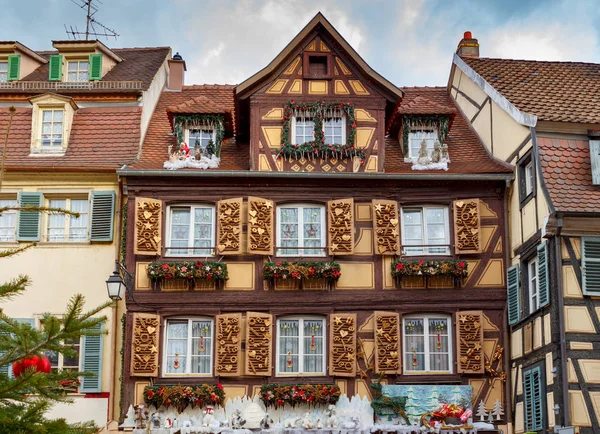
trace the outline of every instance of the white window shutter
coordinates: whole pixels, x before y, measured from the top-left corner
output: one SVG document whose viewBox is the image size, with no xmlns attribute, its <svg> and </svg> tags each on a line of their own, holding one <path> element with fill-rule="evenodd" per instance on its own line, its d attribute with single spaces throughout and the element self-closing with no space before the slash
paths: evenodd
<svg viewBox="0 0 600 434">
<path fill-rule="evenodd" d="M 590 154 L 590 159 L 592 171 L 592 181 L 593 185 L 600 185 L 600 140 L 589 140 Z"/>
</svg>

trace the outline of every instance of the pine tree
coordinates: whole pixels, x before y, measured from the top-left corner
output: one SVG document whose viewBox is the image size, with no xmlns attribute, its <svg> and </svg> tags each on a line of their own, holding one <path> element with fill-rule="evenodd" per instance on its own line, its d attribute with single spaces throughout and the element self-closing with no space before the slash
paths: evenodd
<svg viewBox="0 0 600 434">
<path fill-rule="evenodd" d="M 49 420 L 44 415 L 55 402 L 69 402 L 68 393 L 70 384 L 86 373 L 61 372 L 45 373 L 37 372 L 34 367 L 26 369 L 18 378 L 11 378 L 0 370 L 0 434 L 9 433 L 42 433 L 46 434 L 71 433 L 94 433 L 98 431 L 93 423 L 69 424 L 63 419 Z M 0 366 L 6 366 L 10 371 L 13 363 L 50 351 L 61 353 L 66 357 L 75 357 L 76 353 L 66 342 L 78 340 L 83 336 L 96 336 L 101 332 L 92 330 L 107 319 L 99 313 L 104 309 L 110 306 L 110 302 L 84 312 L 84 296 L 76 295 L 71 298 L 63 315 L 59 317 L 54 315 L 44 314 L 41 320 L 42 328 L 38 330 L 27 324 L 20 323 L 10 318 L 0 310 Z M 23 293 L 31 282 L 27 276 L 21 275 L 5 283 L 0 283 L 0 302 L 6 302 Z M 9 107 L 9 120 L 4 142 L 2 161 L 0 168 L 0 189 L 2 184 L 10 129 L 15 108 Z M 39 207 L 17 207 L 0 207 L 0 213 L 10 210 L 20 211 L 24 209 L 48 213 L 63 213 L 77 216 L 77 214 L 62 210 Z M 33 243 L 21 247 L 0 251 L 0 259 L 11 257 L 33 247 Z"/>
<path fill-rule="evenodd" d="M 493 415 L 496 416 L 496 420 L 501 420 L 501 416 L 504 415 L 504 411 L 501 404 L 500 400 L 497 399 L 495 402 L 493 411 Z"/>
<path fill-rule="evenodd" d="M 478 406 L 478 407 L 476 415 L 480 417 L 480 421 L 485 421 L 485 417 L 489 414 L 488 413 L 485 407 L 483 400 L 481 400 Z"/>
</svg>

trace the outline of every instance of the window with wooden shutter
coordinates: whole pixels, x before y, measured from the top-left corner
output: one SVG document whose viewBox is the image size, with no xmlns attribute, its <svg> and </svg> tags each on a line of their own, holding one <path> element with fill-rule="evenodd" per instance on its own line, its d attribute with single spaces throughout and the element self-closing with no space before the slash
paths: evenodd
<svg viewBox="0 0 600 434">
<path fill-rule="evenodd" d="M 91 330 L 100 334 L 93 336 L 84 336 L 81 351 L 81 367 L 82 371 L 91 374 L 91 376 L 86 376 L 81 378 L 81 385 L 79 390 L 84 393 L 97 393 L 101 392 L 102 386 L 102 366 L 103 344 L 103 334 L 101 334 L 103 329 L 103 324 L 99 324 Z"/>
<path fill-rule="evenodd" d="M 581 257 L 582 267 L 583 295 L 600 295 L 600 238 L 586 237 L 581 237 L 582 253 Z"/>
<path fill-rule="evenodd" d="M 374 335 L 375 343 L 375 372 L 385 374 L 399 374 L 402 372 L 401 365 L 400 333 L 400 315 L 395 312 L 390 312 L 374 311 L 375 327 Z"/>
<path fill-rule="evenodd" d="M 39 241 L 41 225 L 40 223 L 41 215 L 40 211 L 30 211 L 23 209 L 18 211 L 17 238 L 18 241 Z M 21 192 L 19 195 L 19 207 L 42 207 L 42 193 L 36 192 Z"/>
<path fill-rule="evenodd" d="M 549 288 L 548 261 L 548 253 L 547 242 L 545 241 L 537 247 L 538 269 L 538 286 L 539 306 L 542 307 L 550 303 Z"/>
<path fill-rule="evenodd" d="M 245 374 L 255 376 L 270 376 L 272 371 L 271 367 L 273 332 L 273 318 L 271 314 L 252 312 L 247 312 L 246 317 L 247 321 L 246 328 L 246 357 Z"/>
<path fill-rule="evenodd" d="M 373 221 L 375 252 L 382 255 L 400 255 L 401 251 L 400 244 L 400 231 L 398 205 L 396 201 L 376 199 L 372 199 L 372 203 L 374 216 Z"/>
<path fill-rule="evenodd" d="M 356 326 L 357 315 L 350 313 L 334 313 L 329 315 L 329 321 L 330 337 L 329 342 L 330 346 L 329 359 L 329 375 L 333 376 L 354 377 L 356 374 Z"/>
<path fill-rule="evenodd" d="M 20 76 L 20 65 L 21 55 L 8 55 L 8 63 L 7 80 L 12 81 L 19 80 Z"/>
<path fill-rule="evenodd" d="M 242 337 L 241 332 L 241 313 L 236 313 L 232 314 L 222 314 L 215 317 L 216 340 L 215 376 L 238 376 L 242 374 L 241 347 L 241 341 Z"/>
<path fill-rule="evenodd" d="M 354 203 L 352 198 L 347 199 L 339 199 L 328 202 L 328 246 L 330 255 L 352 255 L 354 252 Z"/>
<path fill-rule="evenodd" d="M 517 264 L 507 269 L 507 294 L 508 310 L 509 324 L 517 323 L 520 319 L 520 279 L 519 265 Z"/>
<path fill-rule="evenodd" d="M 89 80 L 100 80 L 102 77 L 102 54 L 90 54 L 89 59 Z"/>
<path fill-rule="evenodd" d="M 523 389 L 525 412 L 525 429 L 529 431 L 538 431 L 544 429 L 544 425 L 545 391 L 542 382 L 542 372 L 540 366 L 537 366 L 523 371 Z"/>
<path fill-rule="evenodd" d="M 160 319 L 159 315 L 144 313 L 133 313 L 132 339 L 131 354 L 130 376 L 158 377 L 158 348 L 160 348 Z"/>
<path fill-rule="evenodd" d="M 589 140 L 590 154 L 590 159 L 592 174 L 592 185 L 600 185 L 600 140 Z"/>
<path fill-rule="evenodd" d="M 236 255 L 242 253 L 242 213 L 243 197 L 223 200 L 218 202 L 217 207 L 218 214 L 217 219 L 217 250 L 219 255 Z"/>
<path fill-rule="evenodd" d="M 480 203 L 479 199 L 463 199 L 454 201 L 454 216 L 455 252 L 458 254 L 472 254 L 481 252 L 480 237 Z"/>
<path fill-rule="evenodd" d="M 457 340 L 458 354 L 458 373 L 477 374 L 484 374 L 484 360 L 485 356 L 483 350 L 483 315 L 482 311 L 458 311 L 456 319 Z"/>
<path fill-rule="evenodd" d="M 160 255 L 161 251 L 162 202 L 159 200 L 140 197 L 135 198 L 135 230 L 134 237 L 135 241 L 134 250 L 134 254 L 139 255 Z"/>
<path fill-rule="evenodd" d="M 248 253 L 252 254 L 267 255 L 273 255 L 274 211 L 273 201 L 266 199 L 255 197 L 248 197 Z"/>
<path fill-rule="evenodd" d="M 93 191 L 91 197 L 91 212 L 90 235 L 90 241 L 103 242 L 109 242 L 113 240 L 113 230 L 115 198 L 115 191 Z"/>
<path fill-rule="evenodd" d="M 51 55 L 49 61 L 49 66 L 48 68 L 49 74 L 48 81 L 61 81 L 63 73 L 63 55 Z"/>
</svg>

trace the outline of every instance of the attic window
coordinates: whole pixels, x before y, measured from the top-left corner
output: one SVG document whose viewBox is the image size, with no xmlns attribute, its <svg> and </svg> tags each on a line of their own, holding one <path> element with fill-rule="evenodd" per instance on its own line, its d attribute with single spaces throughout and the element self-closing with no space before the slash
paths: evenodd
<svg viewBox="0 0 600 434">
<path fill-rule="evenodd" d="M 325 53 L 304 53 L 304 63 L 303 67 L 304 73 L 304 78 L 313 79 L 332 79 L 332 73 L 331 56 Z"/>
<path fill-rule="evenodd" d="M 0 82 L 7 82 L 8 80 L 8 62 L 4 62 L 0 61 Z"/>
</svg>

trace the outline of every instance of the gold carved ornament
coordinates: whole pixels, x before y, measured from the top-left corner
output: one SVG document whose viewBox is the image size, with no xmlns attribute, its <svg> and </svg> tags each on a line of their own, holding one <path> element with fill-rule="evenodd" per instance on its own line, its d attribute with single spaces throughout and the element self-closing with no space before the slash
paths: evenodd
<svg viewBox="0 0 600 434">
<path fill-rule="evenodd" d="M 330 314 L 330 356 L 329 375 L 352 377 L 356 376 L 356 335 L 357 319 L 356 314 L 340 313 Z"/>
<path fill-rule="evenodd" d="M 350 255 L 354 253 L 354 203 L 353 199 L 340 199 L 328 202 L 328 242 L 330 255 Z"/>
<path fill-rule="evenodd" d="M 504 349 L 501 345 L 497 345 L 490 361 L 486 354 L 485 359 L 485 372 L 487 372 L 490 377 L 489 382 L 491 385 L 494 379 L 495 378 L 499 378 L 502 382 L 506 382 L 506 378 L 507 374 L 502 368 L 502 357 Z M 493 364 L 497 364 L 494 369 Z"/>
<path fill-rule="evenodd" d="M 248 253 L 256 254 L 269 255 L 273 255 L 273 236 L 274 230 L 273 226 L 274 220 L 274 204 L 271 200 L 254 197 L 248 197 Z"/>
<path fill-rule="evenodd" d="M 396 201 L 384 200 L 373 200 L 372 203 L 374 214 L 373 223 L 375 250 L 377 254 L 386 255 L 400 255 L 401 251 L 400 246 L 400 236 L 398 210 L 398 206 Z"/>
<path fill-rule="evenodd" d="M 263 313 L 247 312 L 246 341 L 246 359 L 245 374 L 256 376 L 267 376 L 271 375 L 272 327 L 273 329 L 273 319 L 272 315 Z"/>
<path fill-rule="evenodd" d="M 400 317 L 398 313 L 392 312 L 375 311 L 374 313 L 375 323 L 375 329 L 374 334 L 376 347 L 375 348 L 375 372 L 386 374 L 397 374 L 401 373 L 400 352 Z"/>
<path fill-rule="evenodd" d="M 482 326 L 483 315 L 482 311 L 459 311 L 457 314 L 457 323 L 458 359 L 458 373 L 483 374 L 485 361 L 483 346 L 483 330 Z"/>
<path fill-rule="evenodd" d="M 242 253 L 242 245 L 241 241 L 242 233 L 242 218 L 241 214 L 242 210 L 243 198 L 233 198 L 219 201 L 217 205 L 218 214 L 217 221 L 217 250 L 219 255 L 236 255 Z"/>
<path fill-rule="evenodd" d="M 135 313 L 133 316 L 133 326 L 131 356 L 131 367 L 130 372 L 131 376 L 137 376 L 154 377 L 158 376 L 158 359 L 159 337 L 159 329 L 160 319 L 158 315 L 141 313 Z"/>
<path fill-rule="evenodd" d="M 479 199 L 466 199 L 462 200 L 454 201 L 454 220 L 455 242 L 455 249 L 456 253 L 481 253 L 480 236 L 480 203 Z"/>
<path fill-rule="evenodd" d="M 135 236 L 134 254 L 139 255 L 160 255 L 161 241 L 162 201 L 148 198 L 137 197 L 135 201 Z"/>
<path fill-rule="evenodd" d="M 215 319 L 216 323 L 216 353 L 215 374 L 218 376 L 237 376 L 241 375 L 241 362 L 240 358 L 241 354 L 241 312 L 234 314 L 229 314 L 217 315 Z"/>
</svg>

